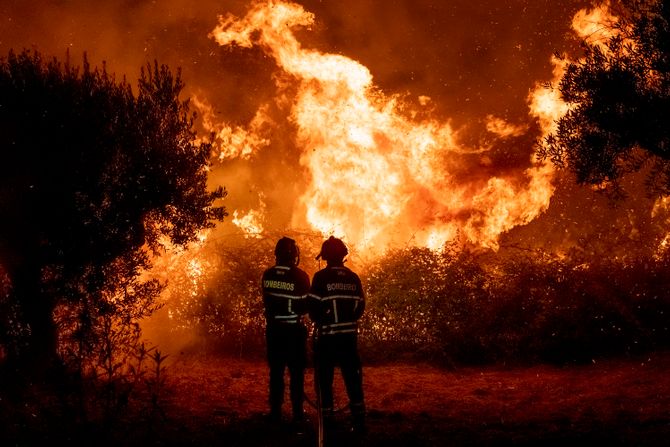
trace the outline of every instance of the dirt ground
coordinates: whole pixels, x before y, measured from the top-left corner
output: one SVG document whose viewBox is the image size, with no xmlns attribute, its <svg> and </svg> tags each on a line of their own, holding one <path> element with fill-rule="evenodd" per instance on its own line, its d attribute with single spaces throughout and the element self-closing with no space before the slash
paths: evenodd
<svg viewBox="0 0 670 447">
<path fill-rule="evenodd" d="M 488 445 L 584 445 L 669 446 L 670 439 L 670 351 L 637 358 L 599 360 L 587 365 L 514 367 L 467 367 L 447 370 L 425 365 L 391 365 L 365 366 L 364 384 L 368 414 L 368 433 L 362 438 L 349 435 L 346 399 L 340 377 L 336 376 L 336 395 L 341 409 L 325 445 L 408 446 Z M 279 446 L 317 445 L 315 412 L 312 406 L 312 370 L 308 370 L 306 380 L 308 425 L 304 435 L 296 434 L 288 423 L 280 426 L 269 425 L 263 416 L 267 409 L 267 371 L 265 363 L 232 359 L 187 357 L 176 360 L 168 369 L 170 385 L 160 405 L 166 414 L 154 440 L 161 445 Z M 285 418 L 290 418 L 287 398 Z"/>
<path fill-rule="evenodd" d="M 353 436 L 349 431 L 346 398 L 340 376 L 336 376 L 335 393 L 339 411 L 334 425 L 327 434 L 325 446 L 437 446 L 561 446 L 592 445 L 623 446 L 670 446 L 670 352 L 660 352 L 642 357 L 600 360 L 586 365 L 511 367 L 460 367 L 448 370 L 426 365 L 366 365 L 364 369 L 368 431 L 365 436 Z M 45 427 L 55 435 L 10 440 L 0 445 L 48 445 L 53 444 L 107 446 L 277 446 L 317 446 L 316 413 L 310 403 L 314 396 L 311 368 L 306 373 L 307 423 L 300 434 L 288 423 L 273 425 L 267 421 L 267 370 L 265 362 L 215 357 L 177 356 L 168 367 L 166 385 L 155 410 L 142 416 L 120 417 L 118 426 L 104 428 L 91 426 L 83 434 L 81 428 Z M 290 417 L 287 397 L 285 405 L 285 419 Z"/>
</svg>

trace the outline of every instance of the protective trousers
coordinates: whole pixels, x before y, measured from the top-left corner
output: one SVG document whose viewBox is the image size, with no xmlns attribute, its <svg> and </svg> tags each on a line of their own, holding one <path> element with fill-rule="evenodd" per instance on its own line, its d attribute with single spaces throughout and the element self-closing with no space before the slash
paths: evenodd
<svg viewBox="0 0 670 447">
<path fill-rule="evenodd" d="M 301 420 L 303 416 L 304 388 L 304 372 L 306 364 L 306 340 L 307 336 L 305 327 L 298 324 L 279 324 L 268 326 L 266 330 L 267 355 L 270 372 L 269 391 L 269 403 L 272 416 L 278 419 L 281 417 L 281 410 L 284 398 L 284 375 L 287 367 L 289 371 L 290 381 L 289 389 L 292 406 L 292 413 L 294 420 Z"/>
<path fill-rule="evenodd" d="M 328 417 L 333 411 L 333 384 L 335 367 L 339 365 L 349 400 L 349 406 L 354 427 L 363 427 L 365 412 L 362 377 L 362 367 L 357 348 L 357 335 L 353 333 L 341 334 L 320 335 L 314 339 L 314 347 L 317 377 L 324 416 Z"/>
</svg>

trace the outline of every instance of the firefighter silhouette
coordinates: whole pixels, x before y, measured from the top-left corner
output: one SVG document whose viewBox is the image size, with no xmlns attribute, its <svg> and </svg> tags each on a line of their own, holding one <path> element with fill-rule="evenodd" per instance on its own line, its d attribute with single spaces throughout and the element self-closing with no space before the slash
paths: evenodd
<svg viewBox="0 0 670 447">
<path fill-rule="evenodd" d="M 365 410 L 362 379 L 362 366 L 358 352 L 357 343 L 358 321 L 365 309 L 365 299 L 359 276 L 344 265 L 348 250 L 342 240 L 331 237 L 323 243 L 317 259 L 323 258 L 327 263 L 326 267 L 314 274 L 308 299 L 310 319 L 314 322 L 314 339 L 315 385 L 325 425 L 332 424 L 333 412 L 333 384 L 335 367 L 339 366 L 347 393 L 353 431 L 360 433 L 365 432 Z"/>
<path fill-rule="evenodd" d="M 269 366 L 269 402 L 271 419 L 276 422 L 281 421 L 285 387 L 284 380 L 285 369 L 288 368 L 290 380 L 289 384 L 293 421 L 300 423 L 303 419 L 304 386 L 304 372 L 306 365 L 306 352 L 307 330 L 301 316 L 306 313 L 306 300 L 310 285 L 309 276 L 299 267 L 299 250 L 295 240 L 283 236 L 277 243 L 275 249 L 276 266 L 266 269 L 262 276 L 262 286 L 266 325 L 266 338 L 267 358 Z"/>
</svg>

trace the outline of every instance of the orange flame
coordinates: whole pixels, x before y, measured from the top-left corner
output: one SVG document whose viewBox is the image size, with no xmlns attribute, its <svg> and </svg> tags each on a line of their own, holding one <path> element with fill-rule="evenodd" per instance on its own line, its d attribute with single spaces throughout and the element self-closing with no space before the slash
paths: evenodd
<svg viewBox="0 0 670 447">
<path fill-rule="evenodd" d="M 267 116 L 266 108 L 260 108 L 250 123 L 247 130 L 240 126 L 233 127 L 219 122 L 214 119 L 215 114 L 212 106 L 203 99 L 194 96 L 191 100 L 193 104 L 200 113 L 203 128 L 206 131 L 214 134 L 213 146 L 215 151 L 219 151 L 217 158 L 221 161 L 226 159 L 237 158 L 248 159 L 254 152 L 270 143 L 268 139 L 262 136 L 263 129 L 272 121 Z"/>
<path fill-rule="evenodd" d="M 520 136 L 524 134 L 528 129 L 528 127 L 524 125 L 515 125 L 511 124 L 500 118 L 496 117 L 492 115 L 488 115 L 487 118 L 486 128 L 490 133 L 504 137 Z"/>
<path fill-rule="evenodd" d="M 611 14 L 609 1 L 590 9 L 581 9 L 573 16 L 572 25 L 573 30 L 577 35 L 591 44 L 599 46 L 602 51 L 609 51 L 606 45 L 606 41 L 613 36 L 616 31 L 614 27 L 619 18 Z M 556 131 L 556 123 L 562 116 L 570 110 L 571 105 L 561 99 L 559 90 L 551 85 L 547 86 L 538 84 L 530 94 L 528 100 L 531 116 L 537 119 L 544 136 Z M 553 67 L 553 76 L 551 84 L 555 84 L 559 82 L 570 62 L 567 58 L 562 59 L 552 56 L 551 60 Z"/>
<path fill-rule="evenodd" d="M 619 19 L 610 12 L 610 1 L 604 3 L 596 6 L 592 9 L 583 9 L 577 12 L 573 18 L 572 23 L 572 28 L 578 35 L 589 43 L 597 46 L 604 51 L 609 51 L 605 42 L 615 34 L 615 26 Z"/>
<path fill-rule="evenodd" d="M 465 148 L 450 123 L 431 119 L 416 120 L 424 114 L 412 113 L 429 104 L 430 98 L 421 95 L 413 105 L 405 103 L 398 95 L 387 95 L 375 88 L 372 75 L 364 65 L 342 55 L 325 53 L 302 47 L 293 31 L 299 27 L 309 28 L 316 18 L 297 4 L 273 0 L 254 3 L 244 18 L 226 15 L 209 35 L 221 45 L 259 46 L 276 61 L 278 68 L 295 81 L 296 93 L 291 106 L 291 118 L 296 128 L 296 144 L 302 150 L 300 161 L 312 177 L 299 202 L 299 208 L 293 217 L 293 226 L 307 225 L 326 234 L 335 234 L 360 247 L 376 253 L 395 243 L 408 243 L 438 249 L 445 243 L 460 237 L 469 242 L 496 249 L 500 235 L 517 226 L 527 224 L 547 209 L 553 190 L 553 168 L 530 157 L 530 167 L 514 175 L 492 176 L 477 171 L 463 179 L 464 157 L 486 153 L 487 148 Z M 546 133 L 567 108 L 554 90 L 537 87 L 529 98 L 530 112 Z M 524 125 L 516 125 L 489 115 L 487 131 L 499 140 L 524 134 L 529 128 Z M 286 92 L 278 81 L 277 86 L 285 99 Z M 562 72 L 557 60 L 556 76 Z M 481 155 L 483 166 L 488 157 Z"/>
<path fill-rule="evenodd" d="M 562 100 L 560 96 L 560 91 L 551 85 L 542 85 L 538 84 L 530 94 L 528 100 L 531 116 L 537 119 L 544 137 L 556 130 L 556 121 L 564 115 L 569 109 L 569 105 Z M 552 83 L 556 83 L 560 80 L 564 73 L 569 61 L 552 56 L 551 61 L 554 67 Z"/>
<path fill-rule="evenodd" d="M 197 236 L 196 240 L 186 247 L 173 244 L 165 235 L 158 241 L 163 248 L 163 253 L 152 258 L 152 270 L 143 273 L 143 279 L 158 279 L 167 284 L 163 298 L 168 299 L 174 295 L 181 295 L 193 298 L 198 296 L 202 291 L 202 279 L 212 267 L 210 262 L 206 260 L 202 254 L 211 230 L 201 230 Z M 185 278 L 182 283 L 169 281 L 170 278 L 181 278 Z"/>
<path fill-rule="evenodd" d="M 242 230 L 245 238 L 261 238 L 264 231 L 263 221 L 265 209 L 265 204 L 261 197 L 259 209 L 256 210 L 252 209 L 244 214 L 236 209 L 233 213 L 232 223 Z"/>
</svg>

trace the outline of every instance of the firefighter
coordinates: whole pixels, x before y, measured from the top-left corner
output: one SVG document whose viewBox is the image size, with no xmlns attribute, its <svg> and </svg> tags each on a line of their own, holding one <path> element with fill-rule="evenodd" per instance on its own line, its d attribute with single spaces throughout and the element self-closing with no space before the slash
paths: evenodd
<svg viewBox="0 0 670 447">
<path fill-rule="evenodd" d="M 315 383 L 319 394 L 323 418 L 328 423 L 332 422 L 333 410 L 333 384 L 335 367 L 339 366 L 344 382 L 349 401 L 349 406 L 353 430 L 358 433 L 365 432 L 365 410 L 362 379 L 362 367 L 357 346 L 358 321 L 365 309 L 365 299 L 359 276 L 344 265 L 348 250 L 342 240 L 332 236 L 323 243 L 317 259 L 323 258 L 327 264 L 325 268 L 315 273 L 309 295 L 309 315 L 314 324 Z"/>
<path fill-rule="evenodd" d="M 287 367 L 290 378 L 290 394 L 293 422 L 301 425 L 303 418 L 304 384 L 304 372 L 306 365 L 306 350 L 307 330 L 302 318 L 306 311 L 306 300 L 310 285 L 309 275 L 299 267 L 299 250 L 295 240 L 283 236 L 277 243 L 275 249 L 276 265 L 266 270 L 262 276 L 262 287 L 266 324 L 266 338 L 267 358 L 269 366 L 269 395 L 270 417 L 273 422 L 281 421 L 284 396 L 284 375 Z"/>
</svg>

